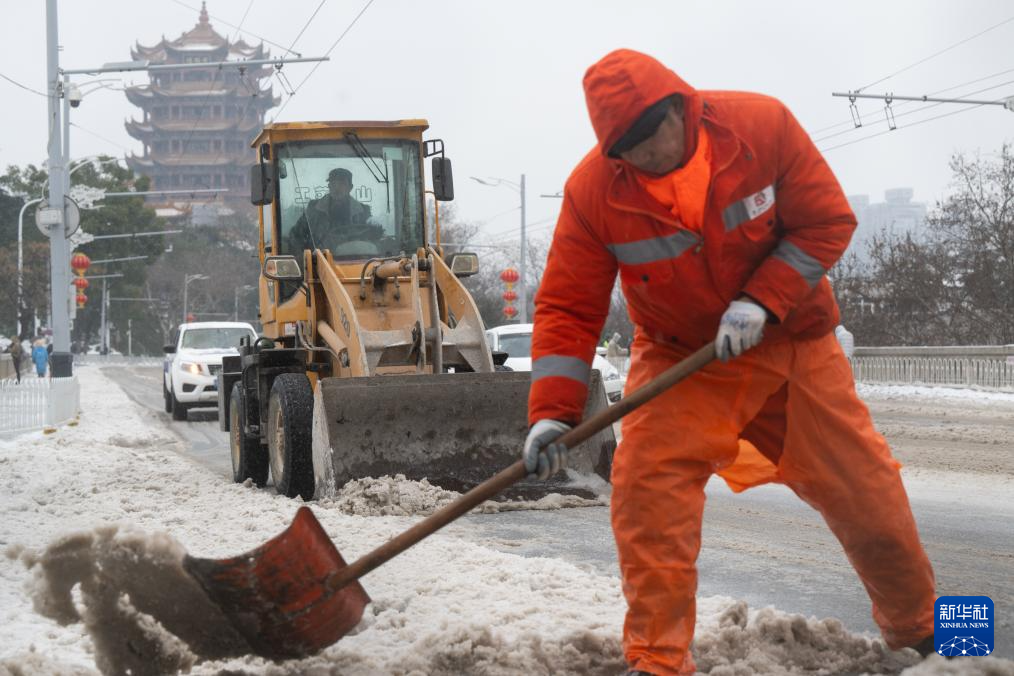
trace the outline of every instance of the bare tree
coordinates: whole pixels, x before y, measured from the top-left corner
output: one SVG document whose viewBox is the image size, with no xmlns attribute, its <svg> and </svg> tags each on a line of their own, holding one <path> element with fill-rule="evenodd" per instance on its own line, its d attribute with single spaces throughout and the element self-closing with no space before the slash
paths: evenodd
<svg viewBox="0 0 1014 676">
<path fill-rule="evenodd" d="M 950 165 L 953 172 L 953 192 L 938 204 L 929 217 L 927 230 L 919 236 L 881 231 L 868 244 L 868 263 L 861 263 L 853 253 L 840 261 L 831 274 L 844 319 L 859 343 L 868 345 L 1003 344 L 1014 343 L 1014 154 L 1006 143 L 995 158 L 953 156 Z"/>
</svg>

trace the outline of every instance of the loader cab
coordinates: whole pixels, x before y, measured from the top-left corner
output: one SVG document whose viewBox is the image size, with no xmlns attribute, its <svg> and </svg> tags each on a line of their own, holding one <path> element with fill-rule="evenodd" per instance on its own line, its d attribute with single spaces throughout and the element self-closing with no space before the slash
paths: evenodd
<svg viewBox="0 0 1014 676">
<path fill-rule="evenodd" d="M 262 246 L 269 255 L 294 255 L 301 261 L 305 250 L 319 249 L 329 251 L 336 264 L 413 253 L 426 245 L 422 132 L 428 127 L 422 119 L 395 122 L 291 123 L 268 125 L 254 143 L 260 157 L 251 174 L 251 202 L 261 206 L 263 227 Z M 438 200 L 453 198 L 449 161 L 441 156 L 434 161 L 434 169 L 439 168 Z"/>
</svg>

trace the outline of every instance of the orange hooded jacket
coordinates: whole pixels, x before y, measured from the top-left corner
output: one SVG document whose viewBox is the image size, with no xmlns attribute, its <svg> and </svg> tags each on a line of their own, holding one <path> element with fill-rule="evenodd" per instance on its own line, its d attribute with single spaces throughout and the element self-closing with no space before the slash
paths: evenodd
<svg viewBox="0 0 1014 676">
<path fill-rule="evenodd" d="M 788 109 L 776 99 L 759 94 L 719 91 L 697 91 L 652 57 L 630 50 L 616 50 L 591 67 L 584 77 L 586 98 L 598 145 L 578 164 L 566 183 L 564 201 L 536 302 L 529 421 L 551 418 L 573 423 L 581 418 L 593 352 L 608 312 L 611 291 L 618 271 L 632 321 L 645 336 L 695 349 L 714 339 L 721 316 L 731 301 L 744 292 L 768 309 L 777 320 L 766 328 L 766 340 L 821 336 L 838 325 L 838 310 L 825 273 L 845 251 L 857 222 L 830 168 Z M 606 153 L 648 106 L 675 93 L 684 97 L 687 157 L 695 150 L 698 126 L 708 130 L 712 156 L 712 171 L 700 234 L 685 228 L 638 183 L 633 166 Z"/>
</svg>

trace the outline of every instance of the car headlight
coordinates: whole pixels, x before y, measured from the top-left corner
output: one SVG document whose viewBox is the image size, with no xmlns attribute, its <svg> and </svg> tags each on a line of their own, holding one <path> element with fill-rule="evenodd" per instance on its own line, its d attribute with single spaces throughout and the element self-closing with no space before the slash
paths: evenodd
<svg viewBox="0 0 1014 676">
<path fill-rule="evenodd" d="M 197 363 L 191 362 L 181 362 L 181 368 L 182 370 L 199 376 L 202 372 L 201 365 Z"/>
</svg>

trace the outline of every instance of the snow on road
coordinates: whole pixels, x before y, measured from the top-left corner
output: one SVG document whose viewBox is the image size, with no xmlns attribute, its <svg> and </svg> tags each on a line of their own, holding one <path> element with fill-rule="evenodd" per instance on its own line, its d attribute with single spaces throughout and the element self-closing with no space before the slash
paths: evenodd
<svg viewBox="0 0 1014 676">
<path fill-rule="evenodd" d="M 235 555 L 255 547 L 286 527 L 300 503 L 254 488 L 230 483 L 180 456 L 178 442 L 157 414 L 135 405 L 96 368 L 80 368 L 83 411 L 80 425 L 50 435 L 32 434 L 0 443 L 0 640 L 0 675 L 168 673 L 181 669 L 196 674 L 404 674 L 619 674 L 624 668 L 619 640 L 624 608 L 617 578 L 590 573 L 557 559 L 520 557 L 495 551 L 471 539 L 466 525 L 454 524 L 366 576 L 362 582 L 373 599 L 356 631 L 315 657 L 279 664 L 248 656 L 227 657 L 245 649 L 179 569 L 182 553 L 211 557 Z M 934 657 L 918 665 L 914 652 L 887 652 L 879 640 L 850 632 L 836 620 L 797 617 L 772 609 L 749 609 L 735 598 L 700 598 L 695 653 L 700 671 L 714 675 L 873 673 L 1014 675 L 1014 663 L 990 658 L 947 661 Z M 418 510 L 449 498 L 437 489 L 385 481 L 363 484 L 340 499 L 314 505 L 314 512 L 347 560 L 358 557 L 416 522 Z M 187 644 L 172 636 L 153 617 L 187 638 Z M 548 500 L 540 508 L 565 506 Z"/>
</svg>

